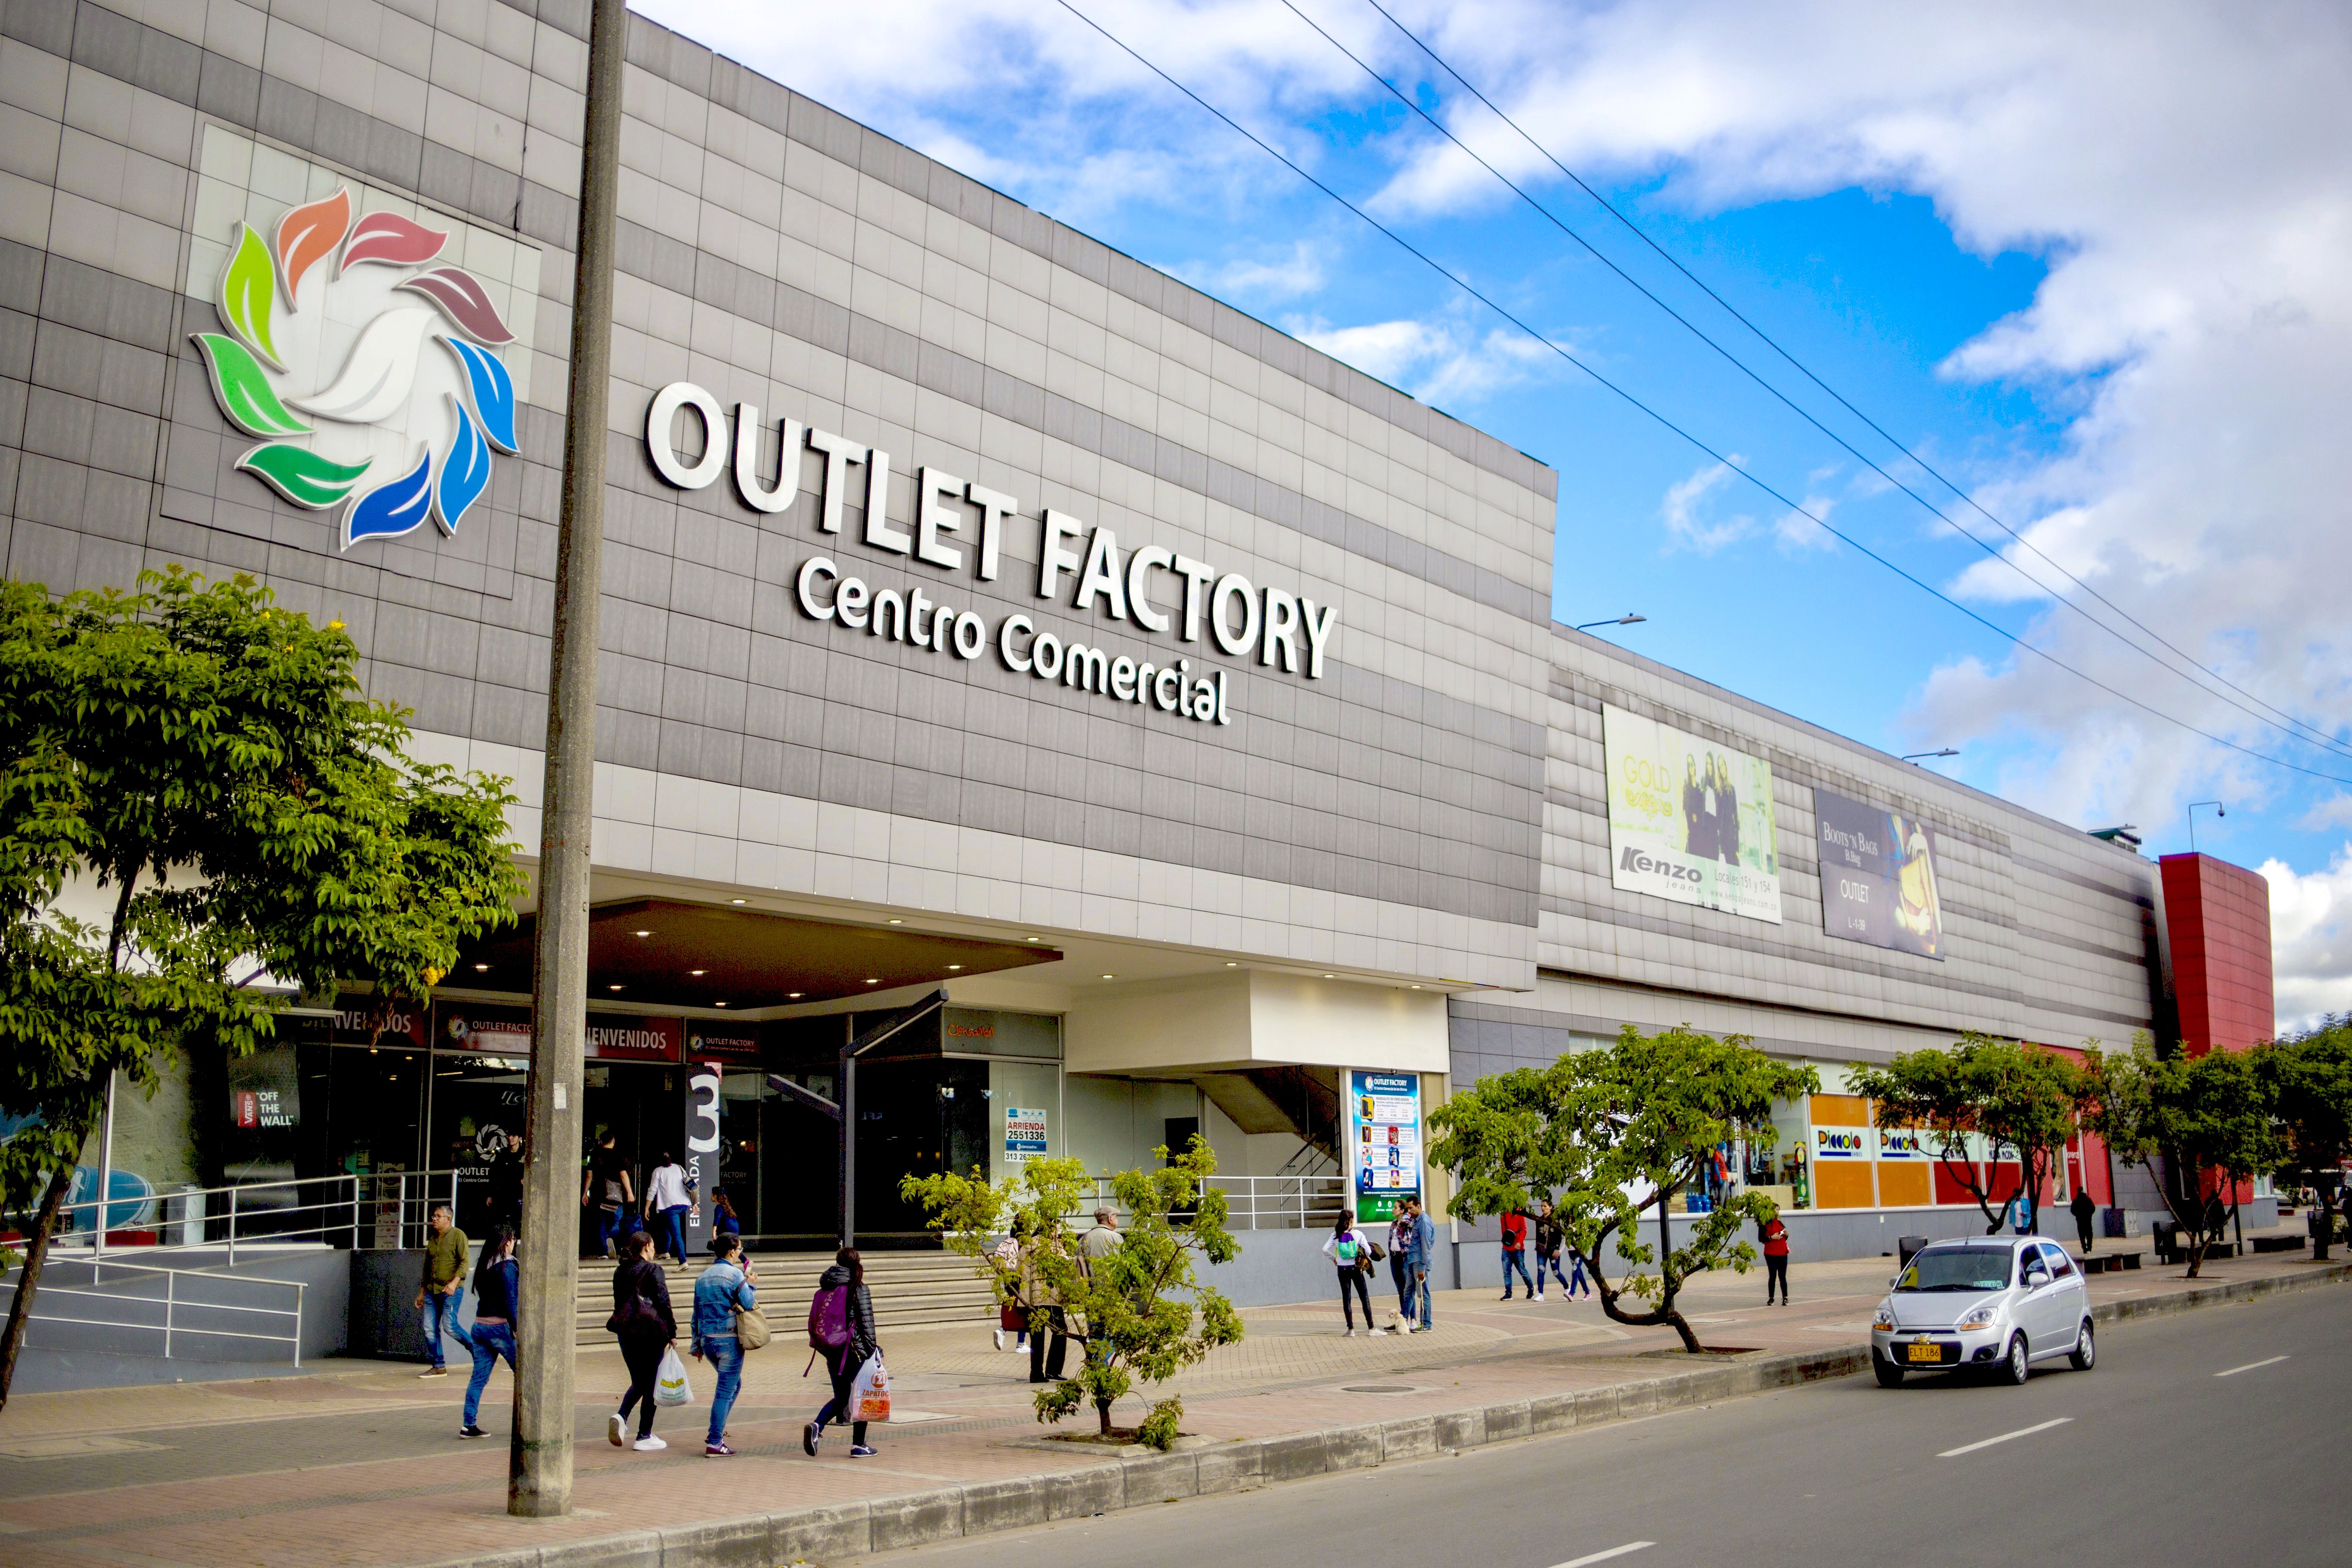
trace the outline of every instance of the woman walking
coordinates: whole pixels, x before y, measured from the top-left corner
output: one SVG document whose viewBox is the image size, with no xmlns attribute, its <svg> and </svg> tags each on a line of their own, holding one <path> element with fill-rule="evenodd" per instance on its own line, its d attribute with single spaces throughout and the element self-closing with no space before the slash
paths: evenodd
<svg viewBox="0 0 2352 1568">
<path fill-rule="evenodd" d="M 1335 1223 L 1333 1233 L 1321 1250 L 1335 1262 L 1346 1325 L 1345 1337 L 1355 1337 L 1354 1311 L 1357 1301 L 1361 1301 L 1367 1331 L 1380 1334 L 1370 1305 L 1368 1278 L 1370 1262 L 1370 1241 L 1355 1228 L 1353 1218 L 1343 1212 Z"/>
<path fill-rule="evenodd" d="M 1535 1300 L 1543 1301 L 1547 1270 L 1559 1282 L 1564 1296 L 1572 1294 L 1572 1289 L 1560 1263 L 1565 1241 L 1565 1231 L 1551 1203 L 1546 1199 L 1540 1203 L 1536 1221 L 1534 1240 L 1537 1260 L 1535 1274 Z"/>
<path fill-rule="evenodd" d="M 741 1253 L 740 1234 L 721 1230 L 714 1240 L 715 1259 L 698 1279 L 694 1293 L 692 1354 L 711 1363 L 718 1373 L 706 1439 L 705 1457 L 733 1457 L 735 1451 L 725 1443 L 727 1419 L 740 1390 L 743 1353 L 737 1331 L 737 1312 L 756 1308 L 755 1274 Z"/>
<path fill-rule="evenodd" d="M 617 1336 L 631 1381 L 615 1413 L 608 1419 L 608 1440 L 615 1447 L 626 1446 L 626 1423 L 633 1407 L 639 1411 L 635 1450 L 659 1451 L 668 1445 L 652 1433 L 656 1404 L 653 1394 L 662 1358 L 676 1338 L 677 1330 L 664 1270 L 654 1261 L 654 1239 L 641 1229 L 627 1236 L 614 1279 L 614 1311 L 607 1326 Z"/>
<path fill-rule="evenodd" d="M 1413 1281 L 1409 1264 L 1409 1256 L 1414 1212 L 1413 1200 L 1409 1198 L 1398 1203 L 1390 1226 L 1387 1246 L 1389 1266 L 1400 1305 L 1399 1328 L 1412 1321 L 1416 1311 Z"/>
<path fill-rule="evenodd" d="M 517 1349 L 512 1325 L 519 1300 L 519 1266 L 513 1256 L 517 1234 L 511 1225 L 497 1225 L 477 1265 L 473 1284 L 478 1312 L 470 1341 L 473 1366 L 464 1401 L 460 1437 L 479 1438 L 488 1435 L 478 1425 L 480 1399 L 499 1359 L 503 1355 L 511 1373 L 516 1370 Z"/>
<path fill-rule="evenodd" d="M 823 1300 L 827 1292 L 841 1292 L 838 1305 L 847 1330 L 847 1340 L 827 1359 L 833 1395 L 803 1431 L 804 1453 L 816 1456 L 825 1425 L 847 1422 L 852 1426 L 851 1458 L 873 1457 L 877 1451 L 866 1443 L 867 1422 L 853 1419 L 854 1384 L 860 1368 L 879 1351 L 871 1298 L 864 1280 L 861 1256 L 856 1247 L 844 1247 L 836 1254 L 836 1263 L 826 1269 L 818 1280 L 818 1303 L 813 1305 L 813 1317 L 828 1317 L 833 1304 Z"/>
<path fill-rule="evenodd" d="M 659 1249 L 674 1258 L 679 1267 L 686 1267 L 685 1225 L 693 1205 L 686 1170 L 667 1151 L 648 1177 L 644 1210 L 649 1227 L 663 1244 Z"/>
</svg>

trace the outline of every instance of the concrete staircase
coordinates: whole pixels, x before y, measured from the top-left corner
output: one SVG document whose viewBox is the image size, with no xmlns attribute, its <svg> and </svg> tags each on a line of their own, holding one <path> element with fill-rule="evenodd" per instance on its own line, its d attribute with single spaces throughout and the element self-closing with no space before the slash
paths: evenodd
<svg viewBox="0 0 2352 1568">
<path fill-rule="evenodd" d="M 997 1300 L 971 1261 L 948 1252 L 918 1251 L 865 1254 L 865 1275 L 880 1331 L 886 1336 L 894 1329 L 995 1323 Z M 803 1344 L 806 1310 L 823 1269 L 834 1261 L 829 1253 L 753 1254 L 757 1294 L 779 1345 Z M 603 1327 L 612 1310 L 610 1266 L 595 1261 L 582 1261 L 575 1306 L 576 1342 L 583 1346 L 613 1343 Z M 665 1264 L 675 1314 L 683 1338 L 690 1322 L 693 1285 L 707 1260 L 696 1259 L 684 1269 Z"/>
</svg>

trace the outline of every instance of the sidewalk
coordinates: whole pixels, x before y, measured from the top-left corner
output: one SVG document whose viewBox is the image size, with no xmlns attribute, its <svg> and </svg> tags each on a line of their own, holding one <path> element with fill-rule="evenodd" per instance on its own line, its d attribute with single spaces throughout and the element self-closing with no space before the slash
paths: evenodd
<svg viewBox="0 0 2352 1568">
<path fill-rule="evenodd" d="M 697 1404 L 660 1416 L 670 1451 L 643 1456 L 603 1442 L 603 1419 L 624 1380 L 615 1351 L 581 1352 L 576 1511 L 564 1521 L 515 1521 L 503 1513 L 507 1446 L 455 1437 L 463 1376 L 422 1383 L 406 1365 L 341 1360 L 303 1377 L 17 1396 L 0 1419 L 0 1557 L 26 1568 L 96 1564 L 401 1564 L 500 1554 L 505 1564 L 572 1559 L 564 1543 L 831 1505 L 856 1523 L 856 1542 L 918 1540 L 1003 1523 L 1124 1505 L 1124 1478 L 1165 1466 L 1169 1494 L 1294 1474 L 1282 1454 L 1325 1468 L 1301 1435 L 1354 1442 L 1383 1422 L 1421 1451 L 1528 1432 L 1530 1400 L 1572 1425 L 1580 1400 L 1604 1417 L 1629 1388 L 1650 1408 L 1665 1379 L 1691 1382 L 1671 1331 L 1622 1329 L 1586 1301 L 1500 1302 L 1485 1290 L 1439 1294 L 1433 1334 L 1344 1339 L 1334 1302 L 1247 1310 L 1247 1337 L 1179 1378 L 1187 1431 L 1213 1441 L 1174 1460 L 1120 1461 L 1115 1454 L 1039 1442 L 1024 1358 L 994 1352 L 982 1328 L 905 1331 L 887 1337 L 898 1418 L 875 1431 L 879 1458 L 851 1461 L 840 1432 L 814 1461 L 799 1451 L 800 1428 L 827 1392 L 785 1337 L 752 1357 L 730 1426 L 740 1458 L 709 1462 L 699 1456 L 709 1375 L 697 1366 Z M 1701 1363 L 1711 1398 L 1757 1384 L 1851 1370 L 1892 1260 L 1795 1266 L 1796 1306 L 1764 1308 L 1761 1274 L 1703 1278 L 1682 1300 L 1709 1345 L 1776 1354 Z M 2193 1283 L 2176 1267 L 2092 1278 L 2095 1303 L 2137 1312 L 2204 1287 L 2344 1276 L 2292 1252 L 2214 1263 Z M 747 1526 L 740 1555 L 710 1552 L 706 1530 L 673 1538 L 668 1560 L 764 1561 L 773 1538 L 767 1521 Z M 485 1426 L 506 1435 L 508 1383 L 502 1369 L 485 1399 Z M 1132 1425 L 1145 1406 L 1130 1399 L 1115 1418 Z M 941 1497 L 956 1499 L 952 1521 L 934 1517 Z M 662 1562 L 623 1550 L 610 1561 Z"/>
</svg>

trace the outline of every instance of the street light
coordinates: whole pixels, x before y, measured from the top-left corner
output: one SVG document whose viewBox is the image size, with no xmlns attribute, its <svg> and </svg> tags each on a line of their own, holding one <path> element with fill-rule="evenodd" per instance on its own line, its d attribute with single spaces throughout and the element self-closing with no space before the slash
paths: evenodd
<svg viewBox="0 0 2352 1568">
<path fill-rule="evenodd" d="M 1641 615 L 1629 613 L 1619 617 L 1578 625 L 1571 628 L 1580 631 L 1586 631 L 1595 627 L 1613 626 L 1627 626 L 1643 623 L 1647 618 Z"/>
<path fill-rule="evenodd" d="M 1912 762 L 1916 765 L 1920 759 L 1934 758 L 1947 758 L 1960 754 L 1957 749 L 1947 748 L 1939 750 L 1903 755 L 1899 760 Z"/>
<path fill-rule="evenodd" d="M 2200 806 L 2212 806 L 2216 811 L 2217 818 L 2226 817 L 2226 809 L 2222 802 L 2216 800 L 2189 803 L 2187 813 L 2191 854 L 2196 853 L 2196 846 L 2194 826 L 2194 812 Z"/>
</svg>

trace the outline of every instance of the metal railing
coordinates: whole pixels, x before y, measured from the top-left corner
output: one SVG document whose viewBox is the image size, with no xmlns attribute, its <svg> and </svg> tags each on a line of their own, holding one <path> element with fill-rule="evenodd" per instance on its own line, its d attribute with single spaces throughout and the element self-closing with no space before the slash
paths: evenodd
<svg viewBox="0 0 2352 1568">
<path fill-rule="evenodd" d="M 1207 1185 L 1226 1196 L 1229 1229 L 1239 1231 L 1309 1228 L 1331 1225 L 1346 1208 L 1348 1180 L 1343 1174 L 1253 1176 L 1212 1175 Z M 1095 1177 L 1093 1197 L 1070 1216 L 1071 1222 L 1083 1224 L 1097 1206 L 1118 1207 L 1109 1177 Z"/>
<path fill-rule="evenodd" d="M 175 1337 L 283 1343 L 290 1348 L 292 1365 L 299 1369 L 305 1282 L 210 1270 L 163 1268 L 141 1262 L 94 1258 L 61 1260 L 69 1268 L 88 1268 L 91 1289 L 84 1289 L 44 1279 L 35 1291 L 29 1322 L 161 1333 L 163 1357 L 173 1358 Z M 257 1306 L 191 1297 L 184 1281 L 219 1280 L 238 1288 L 282 1289 L 293 1292 L 291 1308 Z M 161 1320 L 131 1321 L 47 1310 L 59 1298 L 102 1302 L 115 1310 L 141 1305 L 162 1309 Z M 205 1327 L 182 1321 L 184 1314 L 245 1314 L 232 1322 L 258 1318 L 291 1319 L 290 1331 L 278 1333 Z M 131 1284 L 162 1282 L 162 1296 L 132 1290 L 102 1289 L 106 1270 L 133 1275 Z M 0 1290 L 15 1292 L 22 1274 L 0 1281 Z"/>
<path fill-rule="evenodd" d="M 461 1194 L 481 1185 L 481 1178 L 453 1170 L 386 1172 L 290 1179 L 158 1193 L 145 1199 L 93 1199 L 64 1206 L 51 1249 L 58 1257 L 111 1258 L 127 1244 L 109 1241 L 110 1232 L 153 1231 L 155 1242 L 134 1244 L 138 1256 L 225 1251 L 229 1267 L 235 1267 L 239 1252 L 291 1247 L 396 1247 L 423 1245 L 431 1208 L 445 1203 L 456 1207 Z M 131 1222 L 108 1224 L 128 1208 Z"/>
</svg>

